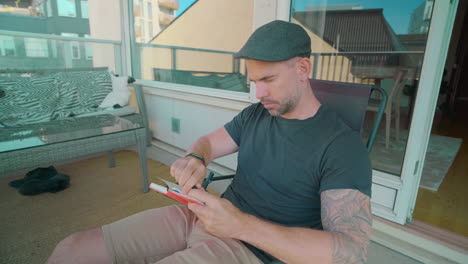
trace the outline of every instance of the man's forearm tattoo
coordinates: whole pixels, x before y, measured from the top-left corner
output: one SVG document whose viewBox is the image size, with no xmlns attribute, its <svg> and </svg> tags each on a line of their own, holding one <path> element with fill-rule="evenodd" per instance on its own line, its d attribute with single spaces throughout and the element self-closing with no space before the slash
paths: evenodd
<svg viewBox="0 0 468 264">
<path fill-rule="evenodd" d="M 370 207 L 370 201 L 369 197 L 356 190 L 342 189 L 327 190 L 321 194 L 321 202 L 322 207 L 321 211 L 322 223 L 324 230 L 331 232 L 332 236 L 332 251 L 333 263 L 365 263 L 367 258 L 367 249 L 369 242 L 370 235 L 372 227 L 372 217 Z"/>
</svg>

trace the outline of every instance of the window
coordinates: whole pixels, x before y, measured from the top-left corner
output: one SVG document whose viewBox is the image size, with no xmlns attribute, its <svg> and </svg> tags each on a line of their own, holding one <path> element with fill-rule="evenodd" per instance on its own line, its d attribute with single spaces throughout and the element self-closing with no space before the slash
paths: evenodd
<svg viewBox="0 0 468 264">
<path fill-rule="evenodd" d="M 48 1 L 44 1 L 43 4 L 46 5 L 47 9 L 47 16 L 49 17 L 53 16 L 53 13 L 52 4 L 50 0 Z"/>
<path fill-rule="evenodd" d="M 85 43 L 85 51 L 86 59 L 91 60 L 93 59 L 92 44 L 88 43 Z M 86 38 L 90 38 L 90 35 L 86 34 L 83 36 Z"/>
<path fill-rule="evenodd" d="M 148 21 L 147 34 L 147 39 L 150 40 L 153 36 L 153 24 L 152 26 L 153 22 L 152 21 Z"/>
<path fill-rule="evenodd" d="M 143 27 L 142 23 L 142 19 L 138 18 L 136 18 L 135 21 L 135 33 L 136 41 L 139 42 L 145 42 L 144 40 Z"/>
<path fill-rule="evenodd" d="M 0 56 L 15 56 L 16 52 L 15 46 L 14 37 L 8 36 L 0 36 Z"/>
<path fill-rule="evenodd" d="M 151 40 L 154 34 L 153 29 L 153 22 L 152 17 L 153 19 L 153 13 L 152 4 L 151 2 L 147 2 L 146 9 L 146 17 L 143 19 L 147 21 L 146 33 L 146 37 L 145 42 L 147 42 Z"/>
<path fill-rule="evenodd" d="M 76 17 L 76 9 L 75 0 L 58 0 L 57 2 L 58 14 L 59 16 L 72 17 Z"/>
<path fill-rule="evenodd" d="M 147 5 L 147 17 L 148 19 L 152 19 L 153 15 L 152 17 L 153 10 L 152 7 L 152 3 L 150 2 L 148 2 Z"/>
<path fill-rule="evenodd" d="M 56 59 L 57 57 L 58 59 L 58 49 L 57 49 L 59 41 L 55 40 L 50 40 L 50 45 L 51 49 L 52 57 Z"/>
<path fill-rule="evenodd" d="M 45 15 L 48 17 L 33 18 L 26 16 L 8 16 L 8 23 L 0 22 L 2 30 L 11 32 L 7 34 L 0 33 L 0 71 L 7 69 L 49 69 L 106 67 L 118 73 L 122 74 L 121 70 L 126 68 L 116 64 L 122 63 L 121 54 L 121 28 L 120 3 L 125 1 L 106 1 L 96 0 L 91 3 L 85 0 L 42 0 L 33 2 L 37 2 L 39 10 L 46 10 Z M 73 37 L 79 39 L 67 39 L 62 37 Z M 1 59 L 8 55 L 8 60 Z M 21 1 L 22 5 L 29 1 Z M 87 37 L 93 40 L 87 42 Z M 13 3 L 15 1 L 6 1 Z"/>
<path fill-rule="evenodd" d="M 39 15 L 40 16 L 44 17 L 47 16 L 46 5 L 46 3 L 42 3 L 39 7 L 38 5 Z"/>
<path fill-rule="evenodd" d="M 47 41 L 46 39 L 30 38 L 26 38 L 24 39 L 25 45 L 25 49 L 27 58 L 28 57 L 48 57 L 49 53 L 48 50 Z"/>
<path fill-rule="evenodd" d="M 79 42 L 75 41 L 70 41 L 68 47 L 69 45 L 71 57 L 73 59 L 80 59 L 80 47 Z M 78 37 L 78 34 L 76 33 L 61 33 L 62 36 L 69 37 Z"/>
<path fill-rule="evenodd" d="M 210 88 L 229 91 L 248 93 L 249 89 L 244 63 L 233 56 L 243 45 L 252 31 L 253 17 L 253 1 L 245 1 L 240 2 L 234 1 L 222 1 L 222 4 L 217 4 L 215 9 L 194 0 L 182 1 L 177 1 L 168 0 L 147 2 L 145 15 L 141 11 L 141 1 L 133 0 L 135 41 L 134 45 L 137 52 L 132 58 L 133 74 L 136 78 L 176 84 L 195 86 L 190 88 L 197 89 L 197 87 Z M 179 2 L 183 5 L 184 11 L 177 14 L 186 17 L 177 21 L 179 23 L 170 23 L 176 19 L 175 11 L 179 9 Z M 158 11 L 149 12 L 150 6 Z M 142 32 L 145 25 L 147 32 Z"/>
<path fill-rule="evenodd" d="M 423 20 L 427 21 L 431 19 L 432 12 L 433 6 L 433 2 L 434 4 L 433 0 L 430 0 L 426 2 L 425 5 L 423 17 Z"/>
<path fill-rule="evenodd" d="M 88 9 L 89 8 L 88 5 L 88 0 L 82 0 L 80 1 L 81 3 L 81 12 L 82 18 L 89 18 Z"/>
<path fill-rule="evenodd" d="M 134 12 L 134 16 L 139 17 L 143 16 L 144 15 L 143 10 L 143 0 L 134 0 L 133 2 L 134 6 L 133 8 Z"/>
</svg>

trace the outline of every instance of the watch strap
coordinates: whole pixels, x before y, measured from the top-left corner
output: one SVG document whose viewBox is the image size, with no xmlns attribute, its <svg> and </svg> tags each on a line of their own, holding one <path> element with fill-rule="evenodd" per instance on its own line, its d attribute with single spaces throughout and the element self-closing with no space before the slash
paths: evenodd
<svg viewBox="0 0 468 264">
<path fill-rule="evenodd" d="M 189 154 L 185 155 L 185 157 L 191 156 L 197 158 L 202 161 L 205 166 L 206 164 L 204 157 L 195 153 L 187 153 Z"/>
</svg>

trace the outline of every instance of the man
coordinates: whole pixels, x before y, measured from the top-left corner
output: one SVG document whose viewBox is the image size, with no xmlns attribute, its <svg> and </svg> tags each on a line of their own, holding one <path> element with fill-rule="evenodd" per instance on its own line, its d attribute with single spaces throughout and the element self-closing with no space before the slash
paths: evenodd
<svg viewBox="0 0 468 264">
<path fill-rule="evenodd" d="M 50 263 L 59 262 L 108 263 L 112 261 L 120 263 L 267 263 L 275 259 L 288 263 L 365 263 L 371 227 L 370 199 L 371 169 L 367 152 L 358 134 L 345 125 L 337 115 L 317 100 L 309 84 L 311 43 L 308 35 L 299 25 L 281 21 L 274 21 L 257 29 L 237 54 L 238 58 L 245 58 L 250 80 L 255 83 L 257 96 L 261 102 L 248 107 L 226 125 L 209 134 L 198 139 L 189 149 L 186 156 L 176 161 L 171 167 L 171 173 L 183 188 L 184 192 L 205 202 L 204 206 L 193 204 L 149 210 L 94 230 L 77 233 L 62 241 L 49 259 Z M 221 198 L 208 193 L 199 187 L 206 174 L 206 165 L 215 159 L 238 151 L 238 166 L 235 178 Z"/>
</svg>

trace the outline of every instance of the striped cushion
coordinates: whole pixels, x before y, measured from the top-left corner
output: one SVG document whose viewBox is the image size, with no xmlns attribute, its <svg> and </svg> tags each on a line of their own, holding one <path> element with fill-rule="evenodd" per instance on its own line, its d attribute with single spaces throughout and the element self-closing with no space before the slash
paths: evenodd
<svg viewBox="0 0 468 264">
<path fill-rule="evenodd" d="M 10 126 L 40 122 L 61 119 L 85 113 L 97 111 L 100 103 L 112 89 L 112 85 L 109 72 L 105 71 L 77 71 L 75 72 L 60 72 L 42 76 L 24 77 L 0 77 L 0 88 L 5 92 L 5 96 L 0 99 L 0 121 L 3 125 Z"/>
</svg>

